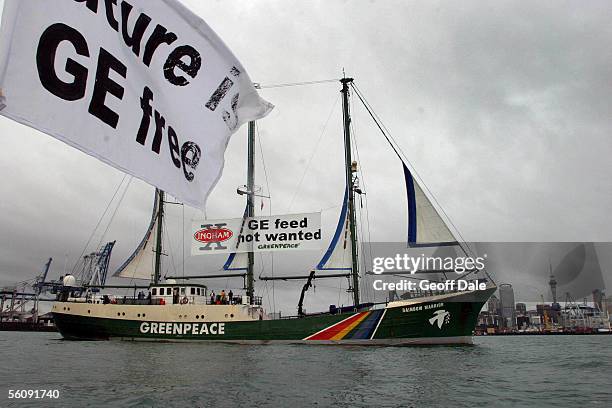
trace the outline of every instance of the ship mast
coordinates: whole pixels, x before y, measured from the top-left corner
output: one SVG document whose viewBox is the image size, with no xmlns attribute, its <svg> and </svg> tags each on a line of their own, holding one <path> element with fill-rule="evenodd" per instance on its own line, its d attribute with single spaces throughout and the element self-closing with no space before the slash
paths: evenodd
<svg viewBox="0 0 612 408">
<path fill-rule="evenodd" d="M 157 199 L 158 203 L 157 222 L 156 244 L 155 251 L 155 262 L 154 269 L 153 284 L 158 284 L 160 279 L 161 273 L 162 240 L 163 225 L 164 205 L 164 191 L 156 188 Z"/>
<path fill-rule="evenodd" d="M 255 190 L 255 163 L 254 159 L 255 153 L 255 121 L 250 121 L 248 124 L 248 148 L 247 171 L 247 202 L 246 217 L 253 217 L 255 214 L 254 208 Z M 250 251 L 246 254 L 248 255 L 247 272 L 247 285 L 246 294 L 249 298 L 250 304 L 254 304 L 254 253 Z"/>
<path fill-rule="evenodd" d="M 339 79 L 342 84 L 343 112 L 344 139 L 345 147 L 346 184 L 348 191 L 348 209 L 349 223 L 351 242 L 352 274 L 352 287 L 354 306 L 356 307 L 360 304 L 359 281 L 359 275 L 357 249 L 356 220 L 354 202 L 354 184 L 353 173 L 357 171 L 353 166 L 351 155 L 351 143 L 350 124 L 351 122 L 349 104 L 349 84 L 353 83 L 353 78 L 345 78 Z"/>
</svg>

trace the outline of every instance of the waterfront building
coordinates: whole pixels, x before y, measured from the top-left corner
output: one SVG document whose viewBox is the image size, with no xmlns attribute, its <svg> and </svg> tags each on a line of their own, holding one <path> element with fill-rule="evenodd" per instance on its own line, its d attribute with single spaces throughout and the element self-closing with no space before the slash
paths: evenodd
<svg viewBox="0 0 612 408">
<path fill-rule="evenodd" d="M 489 299 L 487 303 L 487 308 L 490 314 L 500 314 L 500 303 L 498 298 L 497 298 L 494 293 Z"/>
<path fill-rule="evenodd" d="M 594 289 L 592 293 L 593 299 L 593 303 L 595 307 L 596 308 L 600 311 L 603 311 L 603 305 L 604 295 L 602 291 L 598 289 Z"/>
<path fill-rule="evenodd" d="M 542 324 L 542 317 L 540 313 L 536 310 L 529 310 L 527 313 L 530 323 L 531 326 L 537 328 L 541 328 Z"/>
<path fill-rule="evenodd" d="M 517 321 L 517 326 L 519 330 L 523 330 L 527 329 L 530 325 L 530 320 L 528 316 L 524 315 L 517 315 L 516 319 Z"/>
<path fill-rule="evenodd" d="M 511 284 L 500 284 L 499 286 L 501 315 L 503 327 L 511 329 L 516 327 L 516 321 L 515 304 L 514 293 L 513 288 Z"/>
</svg>

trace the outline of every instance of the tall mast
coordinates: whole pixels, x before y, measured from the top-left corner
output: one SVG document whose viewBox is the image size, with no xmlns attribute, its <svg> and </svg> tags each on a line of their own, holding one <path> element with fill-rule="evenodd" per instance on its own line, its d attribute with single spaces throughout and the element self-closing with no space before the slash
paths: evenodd
<svg viewBox="0 0 612 408">
<path fill-rule="evenodd" d="M 157 224 L 156 242 L 155 257 L 155 262 L 153 282 L 155 284 L 159 283 L 161 272 L 162 241 L 163 224 L 164 206 L 164 191 L 156 188 L 156 192 L 158 195 L 158 201 Z"/>
<path fill-rule="evenodd" d="M 254 159 L 255 153 L 255 121 L 250 121 L 248 124 L 248 149 L 247 172 L 247 217 L 253 217 L 255 212 L 254 210 L 255 186 L 255 163 Z M 254 254 L 251 250 L 248 254 L 247 275 L 247 289 L 246 293 L 250 300 L 251 305 L 254 303 Z"/>
<path fill-rule="evenodd" d="M 351 143 L 350 124 L 351 122 L 349 104 L 349 84 L 353 82 L 353 78 L 343 78 L 339 81 L 342 83 L 343 113 L 345 152 L 346 182 L 348 193 L 348 208 L 349 224 L 351 240 L 352 274 L 352 286 L 354 306 L 360 305 L 359 280 L 359 275 L 357 249 L 356 224 L 354 201 L 353 171 L 351 153 Z"/>
</svg>

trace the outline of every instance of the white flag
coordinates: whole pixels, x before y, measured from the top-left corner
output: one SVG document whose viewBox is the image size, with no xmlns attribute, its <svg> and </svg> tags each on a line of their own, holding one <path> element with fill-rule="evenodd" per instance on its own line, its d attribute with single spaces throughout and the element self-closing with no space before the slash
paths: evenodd
<svg viewBox="0 0 612 408">
<path fill-rule="evenodd" d="M 260 98 L 243 66 L 207 24 L 176 0 L 117 0 L 54 0 L 36 1 L 6 0 L 2 17 L 0 45 L 0 114 L 46 133 L 84 152 L 166 191 L 185 203 L 201 208 L 222 173 L 225 149 L 231 135 L 244 122 L 263 118 L 273 106 Z"/>
</svg>

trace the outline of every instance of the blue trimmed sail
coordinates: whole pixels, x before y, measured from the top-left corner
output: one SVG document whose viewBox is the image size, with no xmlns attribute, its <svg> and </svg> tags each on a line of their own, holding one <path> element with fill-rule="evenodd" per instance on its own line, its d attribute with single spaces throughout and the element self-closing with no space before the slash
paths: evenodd
<svg viewBox="0 0 612 408">
<path fill-rule="evenodd" d="M 427 197 L 405 164 L 402 163 L 405 177 L 408 207 L 408 245 L 412 247 L 429 246 L 458 245 L 456 239 L 438 212 Z"/>
<path fill-rule="evenodd" d="M 230 271 L 239 271 L 248 269 L 248 253 L 246 252 L 239 253 L 233 252 L 228 257 L 225 263 L 222 268 L 223 270 Z M 247 215 L 247 208 L 245 207 L 243 218 L 243 223 Z"/>
<path fill-rule="evenodd" d="M 248 255 L 247 251 L 242 253 L 231 253 L 228 257 L 224 265 L 223 266 L 223 270 L 230 271 L 247 270 L 248 266 Z"/>
<path fill-rule="evenodd" d="M 315 269 L 320 271 L 335 270 L 352 270 L 351 239 L 348 214 L 348 191 L 346 188 L 345 191 L 342 207 L 335 232 L 327 250 L 317 265 Z"/>
</svg>

